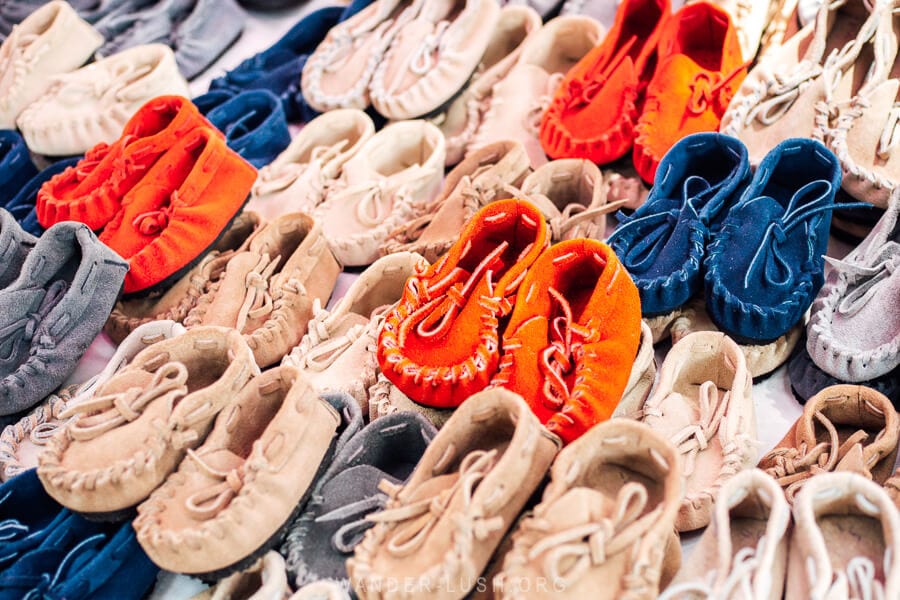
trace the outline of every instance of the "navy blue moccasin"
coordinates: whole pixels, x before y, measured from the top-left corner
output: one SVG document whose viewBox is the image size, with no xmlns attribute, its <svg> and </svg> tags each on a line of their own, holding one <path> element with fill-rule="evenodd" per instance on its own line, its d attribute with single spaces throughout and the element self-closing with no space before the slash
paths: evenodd
<svg viewBox="0 0 900 600">
<path fill-rule="evenodd" d="M 749 178 L 749 166 L 747 149 L 738 139 L 716 133 L 701 133 L 688 136 L 680 141 L 664 156 L 656 173 L 654 185 L 646 202 L 629 217 L 620 216 L 620 225 L 609 239 L 609 243 L 635 282 L 640 294 L 642 313 L 646 316 L 667 314 L 688 302 L 700 290 L 703 281 L 702 264 L 711 233 L 716 231 L 727 208 L 738 195 Z"/>
<path fill-rule="evenodd" d="M 36 201 L 38 192 L 44 183 L 70 166 L 75 166 L 79 161 L 81 157 L 73 157 L 56 162 L 36 174 L 20 188 L 18 192 L 11 200 L 4 204 L 4 207 L 22 227 L 24 231 L 39 237 L 44 231 L 37 218 L 36 211 Z"/>
<path fill-rule="evenodd" d="M 55 527 L 73 513 L 61 506 L 46 493 L 36 473 L 36 469 L 30 469 L 0 485 L 0 572 L 4 571 L 24 554 L 40 545 Z"/>
<path fill-rule="evenodd" d="M 343 582 L 347 580 L 346 561 L 373 522 L 366 520 L 366 516 L 383 508 L 388 498 L 381 490 L 382 480 L 394 485 L 401 485 L 407 480 L 437 432 L 428 419 L 416 412 L 405 411 L 390 414 L 371 422 L 346 444 L 314 486 L 309 503 L 289 531 L 282 552 L 287 558 L 288 573 L 297 588 L 321 580 Z"/>
<path fill-rule="evenodd" d="M 765 344 L 783 335 L 803 317 L 824 282 L 824 262 L 835 195 L 841 184 L 842 175 L 839 162 L 833 153 L 817 141 L 809 139 L 788 139 L 777 146 L 762 160 L 750 184 L 725 218 L 720 231 L 708 248 L 706 263 L 706 300 L 708 313 L 716 325 L 741 344 Z"/>
<path fill-rule="evenodd" d="M 207 119 L 225 135 L 227 145 L 255 167 L 259 168 L 270 163 L 289 145 L 291 138 L 284 112 L 280 102 L 272 93 L 264 90 L 255 90 L 238 94 L 215 107 L 206 114 Z"/>
<path fill-rule="evenodd" d="M 23 186 L 37 174 L 38 170 L 31 161 L 28 150 L 22 137 L 18 132 L 11 130 L 0 130 L 0 206 L 6 205 Z"/>
</svg>

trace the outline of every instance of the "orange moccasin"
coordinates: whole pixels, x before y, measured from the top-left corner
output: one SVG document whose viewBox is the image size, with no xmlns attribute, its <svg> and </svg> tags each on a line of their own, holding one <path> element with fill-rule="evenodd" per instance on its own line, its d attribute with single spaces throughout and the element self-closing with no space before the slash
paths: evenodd
<svg viewBox="0 0 900 600">
<path fill-rule="evenodd" d="M 611 162 L 625 155 L 632 146 L 634 126 L 638 119 L 644 90 L 653 73 L 658 41 L 671 12 L 669 0 L 624 0 L 617 11 L 614 24 L 602 42 L 577 63 L 567 74 L 542 118 L 540 129 L 541 145 L 550 158 L 584 158 L 599 164 Z"/>
<path fill-rule="evenodd" d="M 490 384 L 507 388 L 521 395 L 544 425 L 567 443 L 576 439 L 594 425 L 611 417 L 624 392 L 639 345 L 641 329 L 641 308 L 637 288 L 609 246 L 596 240 L 576 239 L 556 244 L 543 253 L 529 270 L 517 294 L 515 305 L 503 338 L 503 353 L 498 372 Z"/>
<path fill-rule="evenodd" d="M 747 73 L 737 32 L 727 12 L 717 6 L 707 2 L 698 2 L 685 6 L 669 20 L 662 34 L 659 46 L 659 62 L 655 73 L 647 89 L 643 112 L 635 129 L 633 159 L 637 172 L 646 182 L 653 182 L 656 170 L 661 159 L 676 142 L 693 133 L 718 131 L 719 124 L 731 100 Z"/>
<path fill-rule="evenodd" d="M 124 195 L 121 209 L 98 237 L 129 262 L 130 268 L 124 283 L 124 294 L 148 293 L 176 279 L 199 260 L 223 233 L 245 204 L 256 177 L 256 169 L 227 147 L 222 136 L 212 128 L 199 127 L 192 130 L 182 137 L 149 169 L 141 180 Z"/>
<path fill-rule="evenodd" d="M 112 219 L 121 207 L 122 198 L 142 177 L 147 170 L 181 137 L 198 126 L 213 128 L 189 99 L 179 96 L 160 96 L 147 102 L 126 124 L 121 137 L 112 144 L 100 143 L 86 153 L 81 161 L 47 181 L 37 193 L 36 214 L 41 224 L 45 229 L 61 221 L 77 221 L 87 224 L 93 231 L 98 231 Z"/>
<path fill-rule="evenodd" d="M 400 302 L 387 314 L 379 338 L 377 357 L 383 374 L 412 400 L 431 407 L 448 408 L 457 406 L 469 396 L 487 386 L 499 363 L 500 321 L 511 313 L 513 300 L 521 282 L 531 266 L 548 245 L 549 238 L 544 217 L 538 209 L 529 203 L 513 199 L 493 202 L 476 213 L 466 225 L 457 241 L 437 263 L 408 280 Z"/>
</svg>

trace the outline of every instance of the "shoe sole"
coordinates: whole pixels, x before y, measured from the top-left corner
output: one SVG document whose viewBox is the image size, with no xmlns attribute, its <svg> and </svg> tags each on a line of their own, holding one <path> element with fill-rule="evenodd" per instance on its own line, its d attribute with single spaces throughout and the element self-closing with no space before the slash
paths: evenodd
<svg viewBox="0 0 900 600">
<path fill-rule="evenodd" d="M 135 519 L 136 513 L 136 507 L 132 506 L 121 510 L 105 512 L 97 512 L 91 513 L 75 511 L 78 515 L 89 521 L 97 523 L 117 523 Z"/>
<path fill-rule="evenodd" d="M 128 300 L 141 299 L 163 294 L 176 284 L 208 254 L 219 242 L 222 238 L 231 228 L 235 220 L 243 213 L 246 206 L 250 199 L 251 195 L 249 193 L 242 204 L 215 239 L 193 259 L 177 271 L 159 282 L 139 291 L 128 293 L 122 293 L 120 300 Z"/>
</svg>

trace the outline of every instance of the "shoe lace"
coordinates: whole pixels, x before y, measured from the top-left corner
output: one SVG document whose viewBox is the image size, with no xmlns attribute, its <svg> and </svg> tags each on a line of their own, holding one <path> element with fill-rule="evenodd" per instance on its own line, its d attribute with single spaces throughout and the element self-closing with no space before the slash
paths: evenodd
<svg viewBox="0 0 900 600">
<path fill-rule="evenodd" d="M 10 359 L 19 341 L 33 342 L 38 328 L 66 293 L 68 286 L 65 281 L 60 280 L 55 282 L 48 288 L 36 310 L 28 313 L 14 321 L 0 328 L 0 340 L 10 344 L 10 352 L 6 359 Z M 37 340 L 38 345 L 45 347 L 53 347 L 54 342 L 50 336 L 45 334 Z"/>
<path fill-rule="evenodd" d="M 228 506 L 233 498 L 240 492 L 244 485 L 246 469 L 249 465 L 245 461 L 239 466 L 225 471 L 214 468 L 206 462 L 201 454 L 191 448 L 187 449 L 187 455 L 202 472 L 217 482 L 188 496 L 185 500 L 186 511 L 194 518 L 198 520 L 207 520 L 213 518 Z M 254 446 L 260 442 L 256 441 Z"/>
<path fill-rule="evenodd" d="M 900 103 L 894 103 L 889 111 L 887 121 L 880 137 L 876 153 L 879 158 L 883 160 L 887 160 L 900 143 L 900 127 L 897 126 L 900 121 Z"/>
<path fill-rule="evenodd" d="M 766 536 L 762 536 L 755 547 L 743 547 L 732 558 L 730 571 L 724 581 L 719 582 L 719 573 L 715 570 L 709 571 L 704 579 L 686 582 L 670 586 L 659 596 L 658 600 L 677 600 L 681 598 L 696 598 L 697 596 L 710 600 L 721 598 L 727 598 L 731 600 L 752 600 L 760 596 L 754 590 L 754 575 L 767 575 L 760 572 L 760 557 L 763 553 L 767 540 Z"/>
<path fill-rule="evenodd" d="M 188 373 L 186 367 L 178 362 L 167 362 L 156 370 L 149 385 L 131 387 L 121 392 L 96 396 L 73 406 L 67 407 L 59 416 L 64 419 L 78 415 L 68 426 L 67 430 L 73 439 L 80 441 L 91 440 L 110 430 L 138 419 L 149 404 L 157 400 L 165 399 L 173 405 L 188 393 L 187 385 Z"/>
<path fill-rule="evenodd" d="M 381 39 L 394 24 L 392 19 L 387 19 L 375 25 L 375 21 L 366 26 L 353 30 L 346 28 L 336 28 L 332 30 L 333 41 L 323 55 L 324 72 L 329 73 L 337 72 L 344 68 L 361 44 L 369 35 L 376 39 Z"/>
<path fill-rule="evenodd" d="M 271 260 L 268 253 L 262 253 L 256 265 L 246 274 L 244 282 L 245 292 L 241 306 L 238 313 L 235 327 L 239 331 L 243 331 L 249 319 L 259 319 L 271 313 L 274 307 L 274 302 L 270 290 L 270 279 L 280 263 L 282 257 L 278 255 Z"/>
<path fill-rule="evenodd" d="M 366 531 L 375 524 L 370 520 L 366 520 L 366 516 L 383 507 L 388 499 L 387 495 L 380 493 L 361 500 L 336 508 L 319 516 L 315 519 L 315 523 L 325 523 L 338 520 L 343 520 L 358 517 L 342 525 L 336 530 L 331 539 L 333 548 L 340 553 L 347 555 L 352 554 Z"/>
<path fill-rule="evenodd" d="M 67 581 L 77 570 L 77 565 L 84 565 L 88 557 L 96 555 L 107 540 L 107 535 L 100 533 L 89 536 L 82 540 L 67 553 L 52 575 L 48 573 L 41 573 L 38 579 L 22 600 L 38 600 L 56 597 L 52 590 L 59 584 Z"/>
<path fill-rule="evenodd" d="M 695 74 L 690 85 L 691 93 L 687 106 L 688 111 L 694 115 L 701 115 L 711 108 L 718 114 L 724 114 L 734 94 L 731 83 L 748 68 L 752 60 L 740 65 L 727 74 L 702 71 Z"/>
<path fill-rule="evenodd" d="M 99 99 L 110 98 L 118 102 L 127 102 L 140 99 L 142 95 L 136 91 L 129 95 L 125 90 L 133 82 L 144 77 L 152 71 L 153 67 L 149 65 L 135 65 L 125 61 L 118 61 L 106 69 L 96 69 L 90 76 L 76 75 L 62 79 L 58 82 L 60 99 L 65 103 L 76 104 L 90 98 Z"/>
<path fill-rule="evenodd" d="M 826 429 L 830 441 L 818 443 L 810 449 L 805 441 L 797 447 L 773 449 L 763 460 L 763 462 L 772 461 L 772 465 L 765 469 L 784 489 L 788 500 L 792 502 L 803 482 L 817 474 L 831 472 L 853 447 L 864 442 L 870 435 L 863 430 L 858 430 L 841 445 L 837 430 L 828 418 L 820 411 L 816 411 L 814 417 Z M 874 454 L 868 460 L 869 464 L 877 461 L 878 455 Z"/>
<path fill-rule="evenodd" d="M 9 542 L 20 538 L 28 534 L 29 527 L 14 517 L 0 520 L 0 542 Z M 0 497 L 0 508 L 8 501 L 12 494 L 12 489 Z"/>
<path fill-rule="evenodd" d="M 12 67 L 12 77 L 10 82 L 0 94 L 0 109 L 9 110 L 11 100 L 16 97 L 26 78 L 46 52 L 50 49 L 51 44 L 38 44 L 29 56 L 25 55 L 27 51 L 40 36 L 36 34 L 22 34 L 19 26 L 15 24 L 4 46 L 8 44 L 14 49 L 9 63 Z"/>
<path fill-rule="evenodd" d="M 371 179 L 361 183 L 343 188 L 340 193 L 345 194 L 349 197 L 359 196 L 355 209 L 356 218 L 367 227 L 375 227 L 383 223 L 390 214 L 395 204 L 395 200 L 401 201 L 409 196 L 411 188 L 417 184 L 431 179 L 434 175 L 434 168 L 416 164 L 391 177 Z"/>
<path fill-rule="evenodd" d="M 843 276 L 855 283 L 853 290 L 845 296 L 836 309 L 839 313 L 848 316 L 852 316 L 860 310 L 874 297 L 878 294 L 881 284 L 891 278 L 894 273 L 900 269 L 900 252 L 895 248 L 885 248 L 874 264 L 868 266 L 858 263 L 852 263 L 825 256 L 825 260 Z"/>
<path fill-rule="evenodd" d="M 385 550 L 396 557 L 401 558 L 409 556 L 424 544 L 429 534 L 445 514 L 457 496 L 462 498 L 460 512 L 468 516 L 472 514 L 473 496 L 478 485 L 495 466 L 498 456 L 497 449 L 488 451 L 476 450 L 466 455 L 461 462 L 456 480 L 451 486 L 430 497 L 423 498 L 409 503 L 395 506 L 397 494 L 404 488 L 382 480 L 378 487 L 392 500 L 386 509 L 367 516 L 366 520 L 377 523 L 397 524 L 396 530 L 389 536 L 384 546 Z M 502 516 L 488 518 L 482 515 L 473 518 L 471 534 L 478 540 L 484 540 L 492 533 L 503 528 Z"/>
<path fill-rule="evenodd" d="M 547 195 L 536 192 L 529 192 L 511 184 L 503 184 L 502 189 L 511 197 L 526 200 L 537 206 L 545 216 L 552 240 L 560 240 L 574 230 L 577 237 L 593 237 L 597 234 L 604 234 L 599 228 L 600 218 L 619 209 L 626 204 L 629 200 L 620 200 L 609 202 L 598 207 L 590 208 L 576 202 L 569 203 L 559 212 L 556 205 Z M 482 195 L 473 198 L 476 202 L 486 197 Z M 474 206 L 473 214 L 482 206 Z M 490 202 L 489 198 L 482 205 Z"/>
<path fill-rule="evenodd" d="M 603 518 L 552 533 L 552 522 L 544 518 L 532 517 L 522 522 L 523 530 L 536 532 L 542 536 L 528 551 L 526 555 L 516 558 L 532 561 L 543 555 L 542 567 L 546 576 L 556 584 L 567 587 L 578 581 L 591 567 L 597 567 L 605 563 L 609 557 L 622 553 L 632 547 L 648 529 L 654 519 L 641 517 L 647 506 L 648 496 L 646 487 L 629 481 L 617 493 L 615 507 L 611 517 Z M 658 507 L 653 513 L 660 512 Z"/>
<path fill-rule="evenodd" d="M 173 190 L 171 194 L 169 202 L 157 209 L 143 212 L 135 216 L 131 223 L 133 228 L 140 232 L 143 236 L 153 236 L 158 235 L 165 230 L 169 223 L 176 204 L 180 204 L 180 199 L 178 190 Z"/>
<path fill-rule="evenodd" d="M 884 584 L 876 578 L 876 571 L 873 563 L 869 558 L 862 556 L 856 556 L 849 560 L 844 571 L 835 571 L 832 582 L 824 597 L 828 597 L 830 592 L 836 590 L 847 590 L 842 592 L 846 597 L 861 600 L 882 600 L 886 599 Z M 811 559 L 806 562 L 806 574 L 811 587 L 819 584 L 819 578 L 814 563 Z M 891 548 L 889 547 L 885 550 L 884 563 L 884 573 L 890 572 Z M 816 596 L 813 600 L 818 600 L 823 596 Z"/>
<path fill-rule="evenodd" d="M 523 123 L 527 131 L 536 134 L 540 131 L 540 126 L 543 115 L 549 107 L 557 90 L 562 83 L 565 77 L 564 73 L 553 73 L 548 78 L 546 82 L 544 91 L 534 100 L 525 117 Z"/>
<path fill-rule="evenodd" d="M 441 53 L 444 49 L 445 38 L 444 37 L 451 24 L 448 20 L 441 20 L 437 25 L 435 31 L 425 36 L 421 43 L 413 53 L 409 62 L 409 70 L 416 75 L 423 76 L 435 66 Z"/>
<path fill-rule="evenodd" d="M 582 358 L 584 353 L 583 346 L 593 334 L 592 329 L 581 325 L 574 319 L 569 301 L 551 285 L 547 291 L 563 313 L 550 321 L 549 333 L 550 343 L 540 354 L 539 368 L 544 380 L 542 404 L 550 410 L 558 410 L 569 402 L 571 394 L 565 378 L 573 372 L 576 365 Z"/>
<path fill-rule="evenodd" d="M 604 70 L 599 71 L 599 64 L 587 72 L 584 78 L 573 78 L 567 83 L 565 109 L 571 111 L 577 110 L 589 104 L 600 90 L 607 83 L 609 76 L 617 70 L 638 40 L 638 36 L 631 36 L 620 48 Z"/>
<path fill-rule="evenodd" d="M 324 181 L 323 167 L 341 153 L 348 144 L 348 140 L 343 140 L 331 146 L 318 146 L 313 149 L 308 163 L 299 164 L 295 162 L 288 161 L 281 163 L 275 163 L 265 166 L 259 170 L 258 177 L 253 188 L 253 194 L 257 196 L 263 196 L 275 193 L 286 189 L 306 173 L 311 171 L 312 164 L 319 167 L 315 170 L 319 175 L 319 187 L 323 187 Z"/>
</svg>

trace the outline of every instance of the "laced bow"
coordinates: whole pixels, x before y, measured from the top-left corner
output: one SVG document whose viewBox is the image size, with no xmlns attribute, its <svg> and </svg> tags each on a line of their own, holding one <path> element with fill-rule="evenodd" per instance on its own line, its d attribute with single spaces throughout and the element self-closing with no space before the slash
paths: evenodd
<svg viewBox="0 0 900 600">
<path fill-rule="evenodd" d="M 598 72 L 589 71 L 583 79 L 579 78 L 572 78 L 567 85 L 566 92 L 567 99 L 564 109 L 572 111 L 578 110 L 590 103 L 608 81 L 610 75 L 616 71 L 624 60 L 628 57 L 631 50 L 638 40 L 638 36 L 631 36 L 620 48 L 605 68 Z"/>
<path fill-rule="evenodd" d="M 652 519 L 640 519 L 648 505 L 648 495 L 644 486 L 631 482 L 626 484 L 618 491 L 615 507 L 611 516 L 552 533 L 552 522 L 546 519 L 534 517 L 523 522 L 523 528 L 542 534 L 539 540 L 527 551 L 527 560 L 532 561 L 543 555 L 542 565 L 544 572 L 553 582 L 567 587 L 578 581 L 590 568 L 602 565 L 610 557 L 625 551 L 635 543 L 647 529 Z M 659 512 L 659 507 L 652 512 Z"/>
<path fill-rule="evenodd" d="M 66 554 L 53 574 L 47 573 L 42 573 L 37 581 L 31 584 L 31 588 L 22 600 L 37 600 L 54 597 L 53 588 L 70 578 L 77 571 L 78 565 L 84 565 L 90 558 L 98 553 L 107 539 L 106 534 L 98 533 L 86 538 L 81 541 Z"/>
<path fill-rule="evenodd" d="M 236 327 L 237 331 L 243 331 L 249 319 L 259 319 L 272 312 L 274 307 L 274 302 L 270 292 L 270 280 L 281 260 L 280 254 L 271 260 L 268 253 L 263 253 L 255 266 L 245 276 L 245 295 L 237 316 Z"/>
<path fill-rule="evenodd" d="M 388 498 L 385 494 L 380 493 L 334 509 L 317 517 L 314 522 L 321 523 L 356 518 L 345 523 L 338 528 L 332 537 L 332 545 L 335 550 L 346 555 L 352 554 L 356 546 L 360 542 L 365 531 L 373 526 L 373 522 L 366 519 L 366 516 L 383 507 Z"/>
<path fill-rule="evenodd" d="M 154 236 L 160 234 L 168 225 L 173 213 L 176 203 L 180 202 L 178 195 L 178 191 L 174 190 L 171 194 L 171 201 L 157 209 L 140 213 L 132 221 L 132 226 L 145 236 Z"/>
<path fill-rule="evenodd" d="M 750 600 L 759 597 L 754 585 L 754 576 L 759 572 L 760 558 L 767 543 L 767 536 L 762 536 L 755 547 L 743 547 L 732 558 L 730 569 L 727 573 L 721 573 L 714 569 L 710 571 L 704 579 L 673 585 L 666 589 L 664 593 L 659 596 L 658 600 L 675 600 L 700 597 L 710 600 L 721 598 Z"/>
<path fill-rule="evenodd" d="M 88 98 L 102 99 L 107 97 L 111 97 L 119 101 L 127 101 L 137 98 L 137 93 L 132 94 L 133 98 L 123 91 L 133 82 L 146 76 L 153 68 L 149 65 L 137 65 L 124 61 L 119 61 L 108 69 L 94 69 L 90 76 L 74 76 L 65 78 L 64 83 L 60 83 L 59 97 L 67 103 L 77 104 Z"/>
<path fill-rule="evenodd" d="M 863 264 L 843 261 L 826 256 L 825 260 L 841 274 L 855 284 L 853 290 L 844 297 L 837 308 L 839 313 L 846 316 L 851 316 L 857 313 L 874 297 L 878 295 L 882 283 L 890 279 L 900 266 L 900 254 L 897 247 L 890 247 L 885 249 L 869 267 Z"/>
<path fill-rule="evenodd" d="M 14 518 L 8 518 L 10 519 L 0 520 L 0 542 L 9 542 L 28 534 L 29 528 L 20 521 Z M 8 501 L 12 494 L 12 489 L 0 498 L 0 508 L 4 503 Z"/>
<path fill-rule="evenodd" d="M 425 36 L 422 42 L 412 55 L 409 64 L 409 70 L 416 75 L 423 76 L 435 66 L 441 53 L 444 49 L 444 45 L 445 41 L 444 37 L 451 24 L 446 20 L 441 20 L 433 32 Z M 401 78 L 396 78 L 397 83 Z"/>
<path fill-rule="evenodd" d="M 185 507 L 188 513 L 198 520 L 208 520 L 220 513 L 243 488 L 245 475 L 244 462 L 238 467 L 223 471 L 210 466 L 199 453 L 189 448 L 187 452 L 188 456 L 202 472 L 217 482 L 204 489 L 194 493 L 185 499 Z"/>
<path fill-rule="evenodd" d="M 735 68 L 727 75 L 702 71 L 696 73 L 690 85 L 691 93 L 687 106 L 689 113 L 700 116 L 712 107 L 717 114 L 723 114 L 727 108 L 734 93 L 730 85 L 752 62 L 752 60 L 744 63 Z"/>
<path fill-rule="evenodd" d="M 16 340 L 23 340 L 32 343 L 38 328 L 66 293 L 68 287 L 65 281 L 58 280 L 49 287 L 38 305 L 37 309 L 0 328 L 0 341 L 11 340 L 10 356 L 12 355 Z M 52 347 L 54 342 L 50 336 L 45 334 L 38 341 L 38 345 L 46 347 Z"/>
<path fill-rule="evenodd" d="M 80 441 L 90 440 L 112 429 L 133 421 L 140 417 L 145 407 L 156 400 L 165 398 L 174 404 L 188 393 L 187 385 L 188 373 L 186 367 L 178 362 L 168 362 L 156 370 L 149 385 L 131 387 L 122 392 L 95 396 L 76 405 L 69 407 L 59 415 L 64 419 L 79 415 L 67 428 L 73 438 Z"/>
<path fill-rule="evenodd" d="M 490 451 L 476 450 L 466 455 L 461 462 L 456 480 L 451 486 L 430 497 L 424 498 L 368 515 L 365 519 L 377 523 L 398 523 L 397 527 L 387 540 L 385 548 L 389 553 L 399 558 L 407 557 L 420 548 L 425 542 L 430 533 L 444 515 L 456 496 L 462 495 L 461 513 L 469 517 L 474 515 L 472 532 L 477 540 L 485 540 L 490 534 L 503 528 L 503 521 L 501 516 L 488 518 L 478 513 L 472 505 L 474 494 L 478 485 L 495 466 L 499 454 L 495 449 Z M 378 487 L 394 500 L 402 488 L 383 480 Z"/>
<path fill-rule="evenodd" d="M 550 345 L 541 351 L 539 367 L 544 379 L 542 403 L 549 409 L 558 410 L 568 402 L 571 396 L 566 377 L 571 374 L 583 355 L 583 344 L 592 336 L 592 330 L 577 323 L 573 316 L 570 304 L 565 297 L 552 287 L 547 290 L 564 314 L 554 318 L 549 324 Z"/>
<path fill-rule="evenodd" d="M 384 39 L 386 33 L 394 24 L 393 19 L 377 20 L 373 19 L 370 24 L 351 31 L 347 28 L 335 28 L 330 32 L 334 37 L 324 61 L 324 72 L 329 73 L 339 72 L 345 67 L 363 43 L 370 35 L 374 39 Z"/>
<path fill-rule="evenodd" d="M 348 140 L 342 140 L 332 146 L 317 146 L 311 151 L 309 161 L 305 163 L 286 161 L 282 163 L 277 162 L 266 166 L 259 170 L 258 177 L 253 189 L 254 194 L 258 196 L 264 196 L 285 190 L 304 175 L 313 172 L 318 173 L 319 177 L 317 183 L 319 188 L 324 188 L 324 176 L 322 170 L 326 164 L 338 156 L 348 146 Z"/>
<path fill-rule="evenodd" d="M 391 213 L 396 203 L 408 197 L 412 189 L 416 186 L 431 179 L 434 175 L 434 168 L 416 164 L 397 174 L 387 177 L 374 177 L 360 183 L 345 187 L 338 192 L 350 198 L 358 198 L 355 203 L 355 215 L 359 222 L 369 227 L 375 227 L 382 224 Z"/>
</svg>

